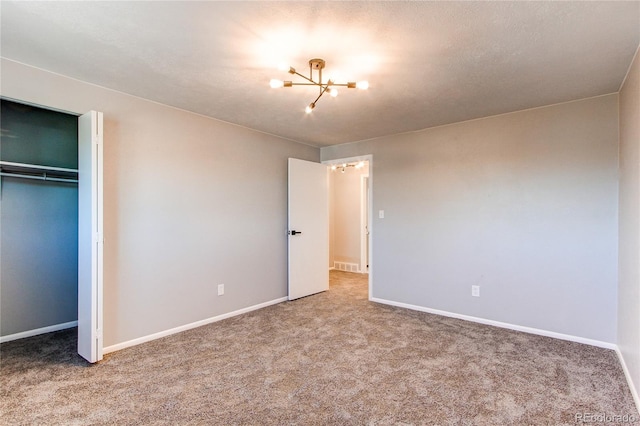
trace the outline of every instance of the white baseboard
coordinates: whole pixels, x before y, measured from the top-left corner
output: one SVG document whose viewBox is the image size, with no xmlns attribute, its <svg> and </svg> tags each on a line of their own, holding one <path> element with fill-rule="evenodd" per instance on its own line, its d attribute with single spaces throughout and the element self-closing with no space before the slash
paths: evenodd
<svg viewBox="0 0 640 426">
<path fill-rule="evenodd" d="M 613 350 L 617 349 L 617 344 L 606 342 L 570 335 L 555 332 L 551 331 L 516 325 L 487 319 L 433 309 L 420 306 L 376 298 L 369 299 L 374 302 L 438 315 L 488 325 L 538 335 L 585 344 L 589 345 Z"/>
<path fill-rule="evenodd" d="M 5 336 L 0 337 L 0 343 L 8 342 L 11 341 L 43 334 L 62 330 L 78 326 L 78 321 L 72 321 L 70 322 L 54 325 L 26 331 Z"/>
<path fill-rule="evenodd" d="M 633 382 L 632 378 L 620 349 L 616 345 L 615 351 L 617 355 L 622 367 L 628 384 L 636 405 L 636 408 L 640 414 L 640 398 L 637 390 Z"/>
<path fill-rule="evenodd" d="M 286 297 L 273 300 L 245 308 L 231 312 L 195 322 L 163 331 L 124 342 L 106 347 L 103 348 L 103 353 L 105 354 L 144 343 L 184 331 L 219 321 L 228 318 L 239 315 L 283 302 L 289 299 Z"/>
</svg>

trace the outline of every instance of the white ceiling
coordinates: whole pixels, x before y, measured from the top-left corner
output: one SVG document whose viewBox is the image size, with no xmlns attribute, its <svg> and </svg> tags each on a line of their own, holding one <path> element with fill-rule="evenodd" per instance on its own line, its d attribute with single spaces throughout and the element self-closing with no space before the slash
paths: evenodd
<svg viewBox="0 0 640 426">
<path fill-rule="evenodd" d="M 344 143 L 609 93 L 617 92 L 640 42 L 640 2 L 187 2 L 1 2 L 1 55 L 6 58 L 208 116 L 316 146 Z M 328 63 L 324 73 L 341 75 L 345 80 L 369 80 L 369 91 L 343 89 L 337 98 L 323 97 L 312 114 L 306 115 L 303 110 L 317 95 L 317 90 L 305 87 L 269 89 L 270 78 L 291 79 L 289 74 L 276 68 L 284 62 L 307 74 L 309 58 L 321 57 Z"/>
</svg>

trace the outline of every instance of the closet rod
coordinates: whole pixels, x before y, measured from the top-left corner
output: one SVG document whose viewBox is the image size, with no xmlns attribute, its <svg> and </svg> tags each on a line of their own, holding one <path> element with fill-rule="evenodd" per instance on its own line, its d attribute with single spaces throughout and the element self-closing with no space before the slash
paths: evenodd
<svg viewBox="0 0 640 426">
<path fill-rule="evenodd" d="M 78 179 L 60 178 L 47 176 L 46 173 L 41 176 L 30 175 L 20 174 L 14 173 L 0 172 L 0 176 L 18 178 L 38 180 L 46 181 L 50 181 L 70 183 L 78 183 Z"/>
<path fill-rule="evenodd" d="M 32 164 L 3 161 L 0 161 L 0 166 L 3 166 L 15 168 L 22 168 L 31 170 L 44 171 L 48 171 L 68 173 L 78 173 L 78 170 L 76 169 L 57 167 L 36 165 Z"/>
</svg>

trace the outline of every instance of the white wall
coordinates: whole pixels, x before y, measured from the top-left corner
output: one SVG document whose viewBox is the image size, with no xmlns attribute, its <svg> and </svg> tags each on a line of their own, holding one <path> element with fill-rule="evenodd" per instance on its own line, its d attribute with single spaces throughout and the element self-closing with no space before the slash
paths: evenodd
<svg viewBox="0 0 640 426">
<path fill-rule="evenodd" d="M 640 390 L 640 56 L 637 52 L 635 59 L 625 81 L 619 96 L 620 124 L 620 172 L 619 237 L 619 285 L 618 308 L 618 330 L 617 343 L 636 391 Z"/>
<path fill-rule="evenodd" d="M 105 125 L 105 268 L 104 345 L 109 346 L 286 296 L 287 283 L 286 254 L 287 247 L 286 220 L 287 157 L 317 161 L 320 151 L 314 148 L 95 86 L 6 60 L 2 60 L 1 96 L 77 113 L 83 113 L 92 109 L 104 112 Z M 218 283 L 224 283 L 226 292 L 222 297 L 215 296 Z"/>
<path fill-rule="evenodd" d="M 618 198 L 617 179 L 618 157 L 618 129 L 617 94 L 481 119 L 355 143 L 321 148 L 322 161 L 372 154 L 374 171 L 372 240 L 373 250 L 372 297 L 610 343 L 616 342 Z M 481 298 L 471 297 L 471 285 L 481 285 Z M 379 209 L 385 210 L 385 219 L 377 219 Z"/>
<path fill-rule="evenodd" d="M 331 237 L 330 248 L 330 259 L 333 266 L 333 261 L 360 264 L 361 248 L 361 176 L 368 175 L 368 165 L 362 168 L 347 167 L 343 174 L 340 169 L 330 172 L 330 198 L 331 214 L 330 233 Z"/>
</svg>

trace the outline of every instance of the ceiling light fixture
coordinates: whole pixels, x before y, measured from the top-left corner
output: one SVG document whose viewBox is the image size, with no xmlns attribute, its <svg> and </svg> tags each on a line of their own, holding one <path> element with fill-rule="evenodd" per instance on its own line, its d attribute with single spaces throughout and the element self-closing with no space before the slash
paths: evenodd
<svg viewBox="0 0 640 426">
<path fill-rule="evenodd" d="M 293 67 L 289 67 L 288 72 L 303 78 L 307 82 L 296 82 L 273 79 L 270 82 L 270 87 L 275 88 L 298 86 L 317 86 L 319 89 L 319 96 L 304 109 L 307 114 L 311 113 L 315 107 L 318 100 L 322 97 L 325 92 L 329 92 L 331 97 L 335 97 L 339 94 L 336 86 L 351 88 L 357 88 L 363 90 L 367 90 L 370 84 L 366 81 L 338 83 L 329 78 L 325 83 L 322 79 L 322 71 L 325 66 L 325 60 L 316 58 L 309 60 L 310 73 L 309 77 L 303 75 L 297 72 Z M 313 79 L 314 69 L 318 74 L 318 81 Z"/>
<path fill-rule="evenodd" d="M 364 167 L 365 165 L 364 161 L 358 161 L 360 162 L 348 163 L 343 163 L 338 165 L 336 164 L 331 165 L 331 171 L 335 171 L 339 169 L 341 173 L 345 173 L 346 169 L 350 167 L 354 167 L 356 169 L 360 169 Z"/>
</svg>

